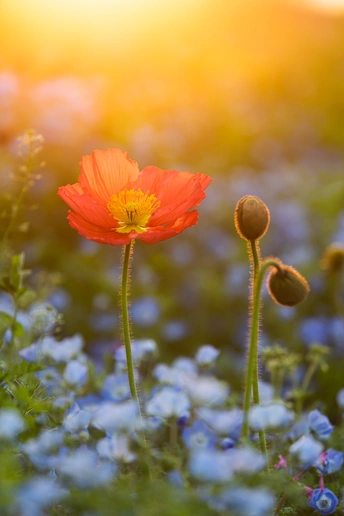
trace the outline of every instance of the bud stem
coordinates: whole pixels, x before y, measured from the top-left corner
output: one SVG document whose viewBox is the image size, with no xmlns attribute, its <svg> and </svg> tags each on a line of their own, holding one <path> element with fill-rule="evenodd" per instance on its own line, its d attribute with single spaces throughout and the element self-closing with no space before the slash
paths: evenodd
<svg viewBox="0 0 344 516">
<path fill-rule="evenodd" d="M 259 404 L 258 369 L 258 342 L 259 332 L 260 312 L 261 302 L 260 298 L 263 281 L 265 273 L 269 267 L 274 266 L 279 270 L 281 270 L 280 264 L 275 259 L 266 259 L 259 269 L 260 261 L 259 249 L 251 244 L 254 267 L 253 276 L 254 282 L 252 290 L 252 315 L 250 328 L 249 351 L 244 402 L 244 416 L 242 432 L 242 436 L 244 440 L 248 441 L 249 437 L 249 423 L 248 418 L 251 402 L 251 393 L 253 388 L 253 399 L 255 404 Z M 268 462 L 268 457 L 264 431 L 260 431 L 259 434 L 261 450 Z"/>
</svg>

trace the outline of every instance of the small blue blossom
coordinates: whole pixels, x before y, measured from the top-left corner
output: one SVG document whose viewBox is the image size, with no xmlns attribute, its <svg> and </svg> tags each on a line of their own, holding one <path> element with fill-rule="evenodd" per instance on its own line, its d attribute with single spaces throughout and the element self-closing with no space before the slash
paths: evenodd
<svg viewBox="0 0 344 516">
<path fill-rule="evenodd" d="M 334 513 L 335 510 L 338 504 L 338 499 L 334 493 L 330 490 L 326 488 L 316 488 L 312 493 L 309 500 L 308 505 L 313 508 L 317 510 L 321 515 L 326 515 Z"/>
<path fill-rule="evenodd" d="M 159 304 L 155 298 L 151 296 L 144 296 L 132 302 L 131 309 L 131 315 L 134 323 L 139 326 L 144 328 L 148 328 L 152 326 L 157 323 L 160 317 L 161 313 Z"/>
<path fill-rule="evenodd" d="M 148 401 L 146 409 L 147 414 L 153 416 L 161 418 L 161 419 L 178 418 L 189 414 L 190 406 L 190 400 L 184 392 L 167 386 L 164 387 Z"/>
<path fill-rule="evenodd" d="M 252 429 L 256 431 L 262 430 L 283 428 L 289 426 L 294 418 L 294 413 L 288 409 L 282 402 L 274 402 L 267 405 L 256 405 L 251 408 L 249 414 L 249 422 Z"/>
<path fill-rule="evenodd" d="M 57 451 L 64 441 L 64 432 L 60 430 L 57 429 L 53 430 L 45 430 L 36 438 L 30 439 L 21 445 L 21 449 L 29 458 L 32 464 L 34 464 L 37 468 L 46 470 L 55 467 L 56 459 L 52 454 Z"/>
<path fill-rule="evenodd" d="M 323 444 L 317 441 L 310 435 L 304 435 L 290 446 L 289 450 L 291 454 L 296 454 L 302 464 L 307 466 L 313 464 L 317 460 L 323 449 Z"/>
<path fill-rule="evenodd" d="M 314 410 L 309 413 L 308 420 L 309 425 L 310 429 L 314 431 L 320 439 L 324 439 L 324 440 L 328 439 L 334 430 L 334 426 L 330 423 L 328 418 L 317 410 Z"/>
<path fill-rule="evenodd" d="M 63 422 L 63 427 L 65 431 L 73 435 L 77 435 L 81 432 L 88 432 L 88 427 L 92 417 L 90 413 L 85 410 L 81 410 L 77 403 L 74 403 L 73 405 L 67 412 Z"/>
<path fill-rule="evenodd" d="M 237 440 L 240 436 L 243 419 L 243 413 L 241 409 L 223 410 L 218 410 L 206 407 L 202 407 L 196 410 L 198 417 L 207 423 L 218 435 L 231 438 Z"/>
<path fill-rule="evenodd" d="M 120 402 L 130 398 L 130 388 L 127 374 L 111 374 L 104 379 L 102 393 L 103 397 L 108 400 Z"/>
<path fill-rule="evenodd" d="M 189 427 L 183 429 L 182 434 L 182 438 L 187 448 L 193 449 L 197 448 L 212 449 L 214 448 L 218 438 L 216 434 L 202 421 L 197 420 Z"/>
<path fill-rule="evenodd" d="M 150 358 L 157 354 L 157 345 L 155 340 L 151 339 L 137 339 L 132 342 L 132 350 L 133 360 L 136 365 L 139 365 L 142 361 Z M 117 362 L 121 368 L 126 367 L 126 352 L 124 346 L 120 346 L 120 347 L 116 349 L 114 357 Z"/>
<path fill-rule="evenodd" d="M 220 444 L 221 445 L 221 449 L 226 450 L 233 448 L 235 446 L 236 442 L 232 439 L 228 437 L 228 438 L 223 438 Z"/>
<path fill-rule="evenodd" d="M 337 392 L 337 394 L 336 399 L 337 403 L 340 408 L 344 409 L 344 387 Z"/>
<path fill-rule="evenodd" d="M 276 501 L 272 493 L 268 490 L 264 488 L 256 488 L 234 487 L 220 493 L 219 498 L 224 511 L 225 510 L 238 516 L 265 516 L 271 512 Z"/>
<path fill-rule="evenodd" d="M 176 370 L 192 375 L 196 375 L 197 373 L 197 368 L 195 362 L 191 358 L 180 356 L 182 357 L 178 357 L 173 361 L 172 366 L 173 369 Z"/>
<path fill-rule="evenodd" d="M 49 358 L 57 362 L 67 362 L 72 359 L 77 357 L 81 352 L 84 344 L 83 339 L 78 333 L 72 337 L 66 338 L 59 342 L 53 337 L 48 335 L 43 337 L 43 339 L 37 343 L 35 343 L 28 347 L 22 349 L 19 353 L 21 357 L 30 362 L 38 361 L 44 358 Z"/>
<path fill-rule="evenodd" d="M 300 324 L 300 334 L 301 338 L 305 343 L 309 345 L 315 343 L 326 344 L 328 340 L 328 323 L 327 318 L 323 317 L 310 317 L 312 318 L 303 319 Z"/>
<path fill-rule="evenodd" d="M 62 383 L 62 378 L 59 372 L 53 367 L 49 367 L 45 369 L 40 371 L 34 374 L 40 381 L 42 385 L 47 388 L 47 394 L 51 395 L 56 393 L 58 388 L 60 388 Z"/>
<path fill-rule="evenodd" d="M 121 403 L 107 402 L 101 403 L 94 413 L 92 420 L 93 426 L 102 429 L 109 434 L 120 432 L 129 432 L 135 429 L 138 422 L 138 407 L 135 401 L 130 400 Z"/>
<path fill-rule="evenodd" d="M 308 433 L 309 429 L 308 423 L 307 419 L 303 416 L 302 416 L 301 420 L 295 423 L 291 429 L 285 436 L 290 439 L 294 441 L 300 437 Z"/>
<path fill-rule="evenodd" d="M 83 446 L 78 449 L 69 453 L 69 455 L 60 457 L 60 459 L 56 467 L 58 473 L 69 478 L 77 487 L 84 488 L 93 488 L 110 482 L 114 477 L 116 470 L 114 463 L 104 462 L 100 462 L 96 452 Z"/>
<path fill-rule="evenodd" d="M 99 440 L 96 447 L 100 457 L 105 458 L 111 460 L 116 460 L 120 461 L 124 463 L 130 463 L 136 460 L 136 455 L 130 451 L 128 443 L 128 437 L 124 435 L 119 435 L 119 434 Z"/>
<path fill-rule="evenodd" d="M 20 512 L 20 516 L 31 516 L 35 515 L 38 516 L 41 514 L 41 510 L 47 508 L 55 503 L 68 494 L 68 491 L 60 487 L 52 478 L 46 477 L 36 477 L 22 485 L 18 490 L 16 494 L 16 505 Z"/>
<path fill-rule="evenodd" d="M 218 380 L 211 376 L 200 376 L 193 379 L 190 378 L 189 382 L 185 385 L 185 389 L 194 405 L 197 406 L 220 406 L 224 404 L 230 393 L 229 386 L 223 381 Z"/>
<path fill-rule="evenodd" d="M 180 488 L 185 486 L 185 481 L 180 471 L 178 470 L 171 470 L 167 475 L 167 480 L 174 486 Z"/>
<path fill-rule="evenodd" d="M 273 401 L 274 395 L 274 388 L 270 383 L 260 380 L 259 381 L 259 388 L 260 402 L 263 404 L 267 404 Z"/>
<path fill-rule="evenodd" d="M 71 360 L 66 366 L 64 373 L 64 378 L 67 383 L 74 388 L 79 388 L 83 386 L 86 382 L 88 378 L 88 369 L 86 365 L 82 363 L 78 360 Z"/>
<path fill-rule="evenodd" d="M 249 447 L 244 447 L 240 448 L 234 448 L 230 449 L 225 452 L 229 458 L 233 472 L 247 473 L 251 473 L 259 471 L 266 465 L 266 461 L 262 454 L 253 449 Z"/>
<path fill-rule="evenodd" d="M 176 319 L 168 322 L 164 325 L 162 334 L 164 338 L 170 341 L 177 341 L 182 339 L 186 337 L 189 333 L 189 326 L 185 321 Z"/>
<path fill-rule="evenodd" d="M 214 347 L 215 346 L 209 345 L 202 345 L 197 351 L 195 357 L 196 363 L 200 366 L 206 366 L 208 367 L 214 365 L 215 362 L 217 358 L 220 353 L 221 352 Z"/>
<path fill-rule="evenodd" d="M 318 459 L 314 464 L 318 471 L 323 475 L 330 474 L 339 470 L 342 466 L 344 458 L 343 452 L 338 451 L 331 448 L 322 453 Z"/>
<path fill-rule="evenodd" d="M 169 385 L 177 387 L 184 387 L 188 382 L 196 376 L 196 372 L 185 371 L 184 369 L 176 368 L 167 365 L 163 363 L 159 363 L 154 369 L 153 372 L 153 376 L 162 384 Z"/>
<path fill-rule="evenodd" d="M 233 472 L 232 464 L 227 452 L 217 450 L 213 450 L 197 449 L 199 450 L 194 450 L 190 457 L 189 466 L 191 476 L 200 481 L 215 483 L 221 483 L 226 482 L 232 478 Z"/>
<path fill-rule="evenodd" d="M 0 410 L 0 439 L 11 440 L 15 439 L 18 434 L 24 430 L 26 425 L 24 420 L 17 410 L 10 408 L 4 408 Z"/>
</svg>

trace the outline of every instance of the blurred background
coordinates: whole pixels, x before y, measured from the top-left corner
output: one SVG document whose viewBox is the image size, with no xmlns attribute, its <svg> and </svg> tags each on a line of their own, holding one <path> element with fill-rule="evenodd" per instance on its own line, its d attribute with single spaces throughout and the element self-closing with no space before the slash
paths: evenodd
<svg viewBox="0 0 344 516">
<path fill-rule="evenodd" d="M 173 239 L 153 246 L 136 245 L 132 276 L 132 315 L 135 338 L 156 338 L 163 358 L 191 354 L 203 343 L 223 348 L 234 378 L 240 385 L 247 331 L 248 272 L 245 242 L 236 235 L 232 221 L 236 203 L 243 194 L 259 195 L 271 209 L 271 229 L 261 242 L 262 256 L 276 255 L 306 276 L 313 290 L 308 300 L 296 309 L 281 309 L 265 296 L 262 344 L 277 342 L 306 353 L 308 343 L 316 341 L 332 346 L 334 360 L 344 360 L 344 324 L 341 314 L 335 312 L 329 300 L 327 279 L 319 263 L 325 248 L 333 241 L 344 242 L 344 1 L 224 0 L 0 0 L 0 64 L 0 190 L 5 206 L 7 192 L 15 196 L 19 185 L 11 179 L 18 165 L 14 141 L 26 128 L 33 128 L 44 136 L 42 177 L 27 194 L 22 220 L 29 219 L 29 229 L 12 233 L 12 245 L 15 251 L 25 250 L 27 266 L 34 271 L 30 281 L 48 293 L 50 302 L 65 315 L 61 335 L 84 334 L 89 352 L 96 356 L 114 349 L 119 339 L 117 295 L 120 270 L 121 249 L 89 242 L 70 228 L 66 220 L 67 208 L 56 194 L 58 186 L 77 181 L 80 157 L 97 148 L 120 147 L 143 168 L 147 165 L 209 174 L 214 179 L 200 208 L 199 224 Z"/>
</svg>

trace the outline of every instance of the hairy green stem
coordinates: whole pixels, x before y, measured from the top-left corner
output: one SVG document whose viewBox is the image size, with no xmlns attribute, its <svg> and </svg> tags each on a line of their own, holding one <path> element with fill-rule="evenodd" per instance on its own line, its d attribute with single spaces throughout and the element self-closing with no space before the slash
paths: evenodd
<svg viewBox="0 0 344 516">
<path fill-rule="evenodd" d="M 134 242 L 132 239 L 130 244 L 124 246 L 123 254 L 122 273 L 121 296 L 122 325 L 123 333 L 123 338 L 125 347 L 127 364 L 127 371 L 131 395 L 133 399 L 137 401 L 139 406 L 140 406 L 138 394 L 136 386 L 135 377 L 134 366 L 131 346 L 129 314 L 128 307 L 128 301 L 130 274 L 130 269 L 133 252 Z"/>
<path fill-rule="evenodd" d="M 244 402 L 244 416 L 242 432 L 243 439 L 248 441 L 249 437 L 249 425 L 248 416 L 251 402 L 251 398 L 252 386 L 253 388 L 253 397 L 254 403 L 259 404 L 258 374 L 257 367 L 258 342 L 259 332 L 260 308 L 261 304 L 260 297 L 263 281 L 265 273 L 269 267 L 274 266 L 280 270 L 280 264 L 275 259 L 266 259 L 258 271 L 254 271 L 256 274 L 256 281 L 254 282 L 252 294 L 252 315 L 250 327 L 249 352 L 246 379 L 246 384 Z M 265 456 L 267 460 L 268 458 L 264 432 L 259 432 L 260 442 L 262 452 Z M 259 260 L 257 260 L 258 266 L 259 268 Z"/>
</svg>

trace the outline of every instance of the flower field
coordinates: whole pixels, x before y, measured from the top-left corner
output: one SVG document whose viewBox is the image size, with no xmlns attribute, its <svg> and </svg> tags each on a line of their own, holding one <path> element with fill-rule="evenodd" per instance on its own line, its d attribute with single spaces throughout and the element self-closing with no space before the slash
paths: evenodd
<svg viewBox="0 0 344 516">
<path fill-rule="evenodd" d="M 4 516 L 161 516 L 217 516 L 274 516 L 344 514 L 344 177 L 343 86 L 344 4 L 328 2 L 280 0 L 205 1 L 112 0 L 56 2 L 4 0 L 0 7 L 3 29 L 0 35 L 0 512 Z"/>
</svg>

